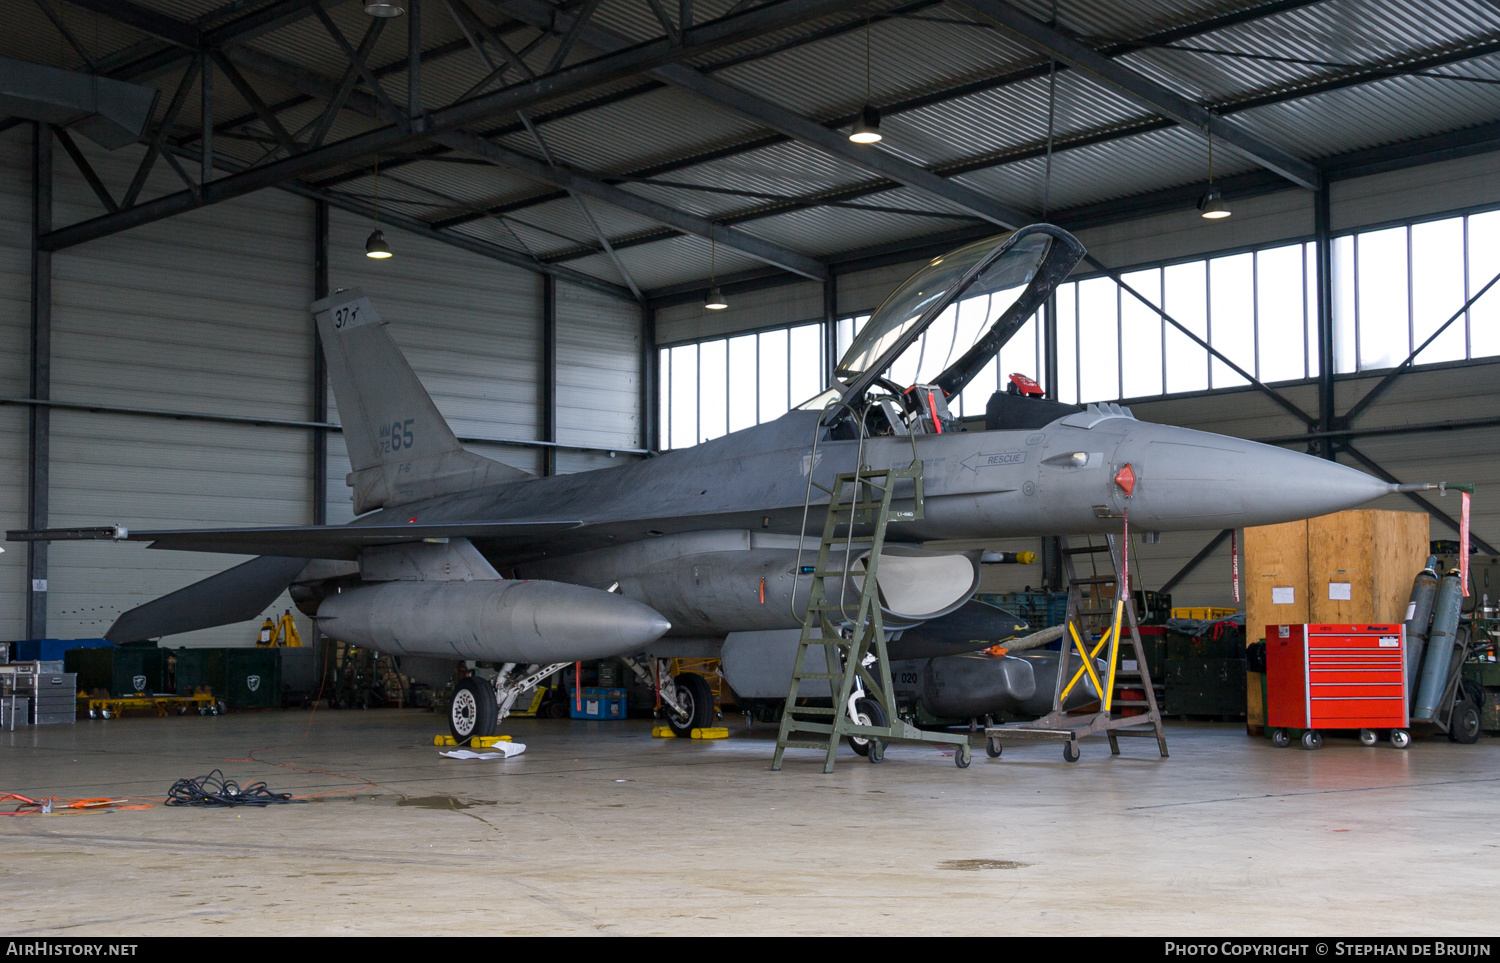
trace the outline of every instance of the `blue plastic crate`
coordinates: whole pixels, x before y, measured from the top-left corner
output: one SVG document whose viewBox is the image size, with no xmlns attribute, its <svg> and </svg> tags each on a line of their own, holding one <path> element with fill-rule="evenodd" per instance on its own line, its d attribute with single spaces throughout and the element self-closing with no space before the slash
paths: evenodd
<svg viewBox="0 0 1500 963">
<path fill-rule="evenodd" d="M 576 693 L 570 693 L 569 706 L 571 718 L 601 721 L 622 720 L 626 718 L 626 690 L 621 688 L 584 687 L 581 691 L 581 697 Z"/>
<path fill-rule="evenodd" d="M 102 638 L 96 639 L 76 639 L 72 640 L 46 639 L 21 640 L 10 643 L 11 659 L 16 662 L 45 661 L 63 661 L 68 650 L 87 648 L 110 648 L 113 644 Z"/>
</svg>

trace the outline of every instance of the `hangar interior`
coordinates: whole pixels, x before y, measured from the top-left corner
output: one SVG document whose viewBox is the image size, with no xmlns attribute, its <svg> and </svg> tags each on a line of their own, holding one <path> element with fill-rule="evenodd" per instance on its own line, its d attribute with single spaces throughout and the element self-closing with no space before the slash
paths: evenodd
<svg viewBox="0 0 1500 963">
<path fill-rule="evenodd" d="M 677 0 L 14 0 L 7 4 L 0 140 L 0 512 L 11 529 L 177 529 L 338 524 L 352 520 L 348 454 L 309 304 L 341 288 L 363 288 L 460 441 L 470 450 L 544 478 L 642 461 L 775 419 L 824 388 L 844 347 L 897 284 L 952 248 L 1040 221 L 1071 231 L 1097 261 L 1081 265 L 952 406 L 971 425 L 1014 372 L 1066 404 L 1126 404 L 1137 419 L 1255 440 L 1331 459 L 1389 481 L 1478 483 L 1471 519 L 1474 550 L 1492 556 L 1500 511 L 1484 494 L 1497 462 L 1500 277 L 1500 10 L 1480 0 L 1144 0 Z M 1279 917 L 1286 929 L 1485 931 L 1445 900 L 1444 868 L 1469 859 L 1463 797 L 1419 784 L 1496 778 L 1494 748 L 1420 744 L 1403 758 L 1265 757 L 1237 726 L 1177 723 L 1184 750 L 1161 764 L 1098 759 L 1083 779 L 1056 761 L 938 768 L 918 753 L 854 771 L 820 800 L 801 773 L 766 774 L 767 739 L 667 746 L 583 722 L 569 735 L 518 719 L 536 781 L 432 774 L 415 756 L 433 721 L 372 720 L 363 730 L 346 712 L 276 769 L 249 768 L 240 777 L 323 794 L 342 752 L 357 755 L 368 848 L 338 835 L 348 807 L 310 821 L 336 838 L 315 862 L 384 861 L 360 910 L 439 930 L 456 914 L 427 916 L 400 892 L 401 861 L 443 895 L 532 899 L 544 919 L 509 931 L 768 932 L 789 904 L 817 904 L 839 855 L 869 837 L 807 830 L 837 807 L 918 837 L 858 872 L 881 910 L 875 922 L 796 915 L 797 932 L 960 932 L 987 886 L 1013 894 L 1018 932 L 1278 931 L 1235 901 L 1272 879 L 1242 865 L 1264 854 L 1293 879 L 1279 907 L 1332 894 Z M 0 639 L 94 639 L 126 611 L 249 558 L 83 540 L 7 542 L 0 558 Z M 89 797 L 92 770 L 113 795 L 157 796 L 172 779 L 300 734 L 306 720 L 243 715 L 203 738 L 183 720 L 120 719 L 3 736 L 18 791 Z M 1160 816 L 1168 841 L 1120 851 L 1154 871 L 1183 864 L 1166 889 L 1206 899 L 1203 918 L 1120 905 L 1077 874 L 1030 870 L 1094 858 L 1064 839 L 1069 818 L 1120 838 L 1143 825 L 1128 809 L 1216 795 L 1285 797 L 1293 833 L 1270 844 L 1276 807 Z M 1223 527 L 1171 533 L 1133 548 L 1141 587 L 1212 609 L 1240 605 Z M 695 820 L 683 864 L 705 870 L 720 837 L 757 898 L 712 889 L 698 923 L 651 903 L 693 888 L 647 844 L 663 814 L 723 805 L 724 820 Z M 449 822 L 479 815 L 385 808 L 389 794 L 412 799 L 561 808 L 567 829 L 467 845 Z M 1320 834 L 1357 822 L 1365 876 L 1409 860 L 1423 864 L 1396 916 L 1298 855 L 1345 853 Z M 32 65 L 156 92 L 138 129 L 108 139 Z M 286 908 L 253 893 L 204 917 L 246 931 L 257 911 L 299 932 L 380 931 L 386 921 L 348 922 L 343 891 Z M 199 932 L 192 914 L 110 908 L 60 917 L 28 909 L 14 933 Z M 212 846 L 244 852 L 269 879 L 300 833 L 289 807 L 255 814 Z M 1430 514 L 1431 540 L 1459 538 L 1455 495 L 1412 491 L 1367 506 Z M 408 818 L 483 884 L 468 894 L 398 841 Z M 1034 797 L 1026 856 L 1010 851 L 1007 834 L 966 820 Z M 1429 807 L 1448 840 L 1423 856 L 1385 807 Z M 800 868 L 787 848 L 759 857 L 786 826 L 758 802 L 790 792 L 798 843 L 823 869 Z M 173 635 L 173 647 L 249 647 L 258 619 Z M 586 843 L 617 817 L 632 840 L 607 860 L 616 883 L 589 876 Z M 139 850 L 99 843 L 102 872 L 73 892 L 103 901 Z M 190 831 L 162 810 L 137 816 L 157 839 L 211 839 L 215 813 L 194 813 Z M 1040 587 L 1035 566 L 986 565 L 980 587 L 994 594 Z M 61 837 L 9 819 L 39 874 Z M 1038 551 L 1038 538 L 944 540 L 936 548 Z M 1366 794 L 1354 805 L 1298 797 L 1341 789 Z M 1046 909 L 1076 893 L 1102 914 Z M 874 119 L 879 143 L 852 143 L 849 131 Z M 920 920 L 899 910 L 907 886 L 924 901 Z M 611 895 L 633 873 L 649 896 Z M 823 910 L 859 908 L 847 888 Z M 394 256 L 368 258 L 377 231 Z M 284 593 L 265 612 L 298 611 Z M 493 863 L 474 854 L 516 845 Z"/>
</svg>

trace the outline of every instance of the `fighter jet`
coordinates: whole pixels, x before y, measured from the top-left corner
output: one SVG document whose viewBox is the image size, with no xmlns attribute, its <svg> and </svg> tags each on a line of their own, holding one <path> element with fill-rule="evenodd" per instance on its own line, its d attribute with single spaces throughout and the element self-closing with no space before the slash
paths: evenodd
<svg viewBox="0 0 1500 963">
<path fill-rule="evenodd" d="M 1024 377 L 990 399 L 983 431 L 958 423 L 946 405 L 977 376 L 1082 258 L 1083 245 L 1055 225 L 1039 224 L 959 248 L 932 260 L 893 292 L 854 338 L 826 390 L 773 421 L 629 464 L 562 476 L 536 477 L 468 451 L 460 444 L 396 346 L 371 299 L 358 289 L 342 290 L 312 305 L 354 470 L 347 478 L 357 518 L 348 525 L 178 531 L 95 530 L 9 533 L 12 538 L 104 537 L 149 542 L 153 548 L 257 555 L 250 561 L 121 615 L 106 635 L 119 644 L 254 618 L 284 589 L 327 635 L 398 656 L 411 675 L 449 672 L 460 659 L 500 664 L 495 680 L 468 678 L 456 690 L 449 722 L 459 737 L 492 732 L 507 703 L 542 674 L 572 661 L 658 652 L 669 642 L 738 648 L 796 635 L 827 500 L 817 488 L 860 463 L 879 469 L 922 462 L 925 516 L 891 523 L 876 575 L 887 630 L 913 630 L 911 645 L 892 644 L 891 659 L 929 658 L 973 649 L 975 637 L 1005 637 L 1022 627 L 1003 612 L 976 631 L 979 554 L 924 549 L 930 540 L 1116 532 L 1123 513 L 1141 530 L 1219 529 L 1300 519 L 1353 507 L 1393 491 L 1395 486 L 1326 460 L 1225 436 L 1139 421 L 1117 404 L 1073 406 L 1046 399 Z M 672 726 L 684 732 L 713 718 L 706 682 L 697 676 L 657 677 Z M 988 295 L 988 312 L 959 311 L 979 295 Z M 919 385 L 892 380 L 896 371 L 918 372 Z"/>
</svg>

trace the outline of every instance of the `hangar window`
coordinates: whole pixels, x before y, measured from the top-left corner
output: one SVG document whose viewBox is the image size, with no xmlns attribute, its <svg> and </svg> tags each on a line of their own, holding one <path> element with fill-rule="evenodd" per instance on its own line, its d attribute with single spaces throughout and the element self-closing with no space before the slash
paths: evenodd
<svg viewBox="0 0 1500 963">
<path fill-rule="evenodd" d="M 1334 238 L 1331 251 L 1334 371 L 1343 374 L 1390 369 L 1400 364 L 1500 271 L 1500 210 L 1352 232 Z M 1313 378 L 1319 374 L 1315 245 L 1307 241 L 1124 272 L 1125 282 L 1246 371 L 1269 384 Z M 1058 287 L 1058 398 L 1073 403 L 1139 398 L 1244 385 L 1247 381 L 1108 278 L 1087 278 Z M 1496 284 L 1415 357 L 1415 365 L 1453 362 L 1500 355 L 1500 284 Z"/>
<path fill-rule="evenodd" d="M 1267 383 L 1305 379 L 1318 373 L 1314 245 L 1307 242 L 1123 272 L 1123 282 L 1249 373 Z M 1058 398 L 1066 403 L 1088 403 L 1230 387 L 1247 383 L 1244 378 L 1107 276 L 1065 283 L 1057 288 L 1058 334 Z"/>
<path fill-rule="evenodd" d="M 826 364 L 822 324 L 815 322 L 660 349 L 659 406 L 661 450 L 687 447 L 774 419 L 824 388 Z"/>
<path fill-rule="evenodd" d="M 1357 232 L 1335 239 L 1333 247 L 1334 371 L 1346 373 L 1385 369 L 1399 365 L 1500 272 L 1500 210 Z M 1500 287 L 1486 292 L 1414 359 L 1414 364 L 1432 364 L 1500 355 Z"/>
</svg>

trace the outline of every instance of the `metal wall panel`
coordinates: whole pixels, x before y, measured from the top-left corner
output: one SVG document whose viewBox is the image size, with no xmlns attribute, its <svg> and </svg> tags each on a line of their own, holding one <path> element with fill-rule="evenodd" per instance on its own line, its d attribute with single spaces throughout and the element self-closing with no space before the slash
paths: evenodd
<svg viewBox="0 0 1500 963">
<path fill-rule="evenodd" d="M 1194 208 L 1118 224 L 1079 231 L 1078 238 L 1094 256 L 1110 267 L 1123 267 L 1159 261 L 1193 257 L 1229 249 L 1269 244 L 1280 240 L 1310 236 L 1314 232 L 1314 194 L 1298 189 L 1250 198 L 1236 199 L 1231 202 L 1232 216 L 1221 220 L 1205 220 Z"/>
<path fill-rule="evenodd" d="M 364 243 L 373 226 L 369 220 L 334 210 L 330 230 L 330 289 L 362 287 L 388 325 L 388 329 L 457 435 L 536 439 L 540 422 L 537 373 L 540 362 L 541 301 L 539 280 L 533 273 L 393 229 L 385 230 L 396 256 L 380 262 L 364 256 Z M 532 468 L 523 460 L 517 467 Z"/>
<path fill-rule="evenodd" d="M 1331 213 L 1334 231 L 1405 218 L 1423 217 L 1465 207 L 1500 204 L 1500 153 L 1491 152 L 1427 165 L 1338 182 L 1331 186 Z"/>
<path fill-rule="evenodd" d="M 538 440 L 541 436 L 541 283 L 536 274 L 393 229 L 384 229 L 395 256 L 379 262 L 364 256 L 365 239 L 374 226 L 369 220 L 334 209 L 330 225 L 330 289 L 363 287 L 442 414 L 460 437 Z M 330 433 L 328 491 L 329 522 L 336 523 L 352 518 L 346 449 L 340 434 Z M 534 473 L 541 471 L 542 457 L 533 449 L 470 443 L 475 452 Z M 329 420 L 338 423 L 337 404 L 330 391 Z"/>
<path fill-rule="evenodd" d="M 0 397 L 19 398 L 28 395 L 30 303 L 31 125 L 22 125 L 0 135 Z M 8 525 L 25 526 L 27 515 L 28 410 L 22 405 L 0 405 L 0 516 Z M 0 639 L 17 639 L 24 636 L 28 595 L 26 581 L 26 546 L 19 543 L 4 543 L 5 553 L 0 556 Z"/>
<path fill-rule="evenodd" d="M 603 447 L 640 448 L 640 409 L 642 309 L 597 291 L 561 281 L 556 285 L 558 442 Z M 621 463 L 604 452 L 584 452 L 559 450 L 557 464 L 559 472 L 586 470 Z"/>
<path fill-rule="evenodd" d="M 312 205 L 304 199 L 267 191 L 62 251 L 54 256 L 52 392 L 55 400 L 233 415 L 306 420 L 310 413 L 311 325 L 306 309 L 312 290 Z M 51 524 L 57 526 L 119 523 L 136 529 L 298 524 L 311 521 L 310 437 L 305 431 L 55 409 L 52 417 Z M 149 551 L 138 545 L 58 542 L 50 551 L 48 632 L 56 638 L 98 636 L 120 612 L 238 563 L 241 556 Z M 97 213 L 98 202 L 61 150 L 56 159 L 56 219 L 61 224 Z M 107 185 L 128 182 L 140 153 L 135 148 L 108 154 L 80 144 Z M 174 645 L 245 645 L 253 642 L 253 628 L 240 624 L 173 637 Z M 275 609 L 291 605 L 283 595 Z"/>
<path fill-rule="evenodd" d="M 799 282 L 761 290 L 731 294 L 728 298 L 731 307 L 720 311 L 707 311 L 699 300 L 658 310 L 656 321 L 658 344 L 700 340 L 748 330 L 822 319 L 822 285 L 816 282 Z M 840 294 L 844 281 L 840 277 Z"/>
</svg>

